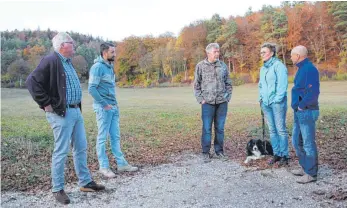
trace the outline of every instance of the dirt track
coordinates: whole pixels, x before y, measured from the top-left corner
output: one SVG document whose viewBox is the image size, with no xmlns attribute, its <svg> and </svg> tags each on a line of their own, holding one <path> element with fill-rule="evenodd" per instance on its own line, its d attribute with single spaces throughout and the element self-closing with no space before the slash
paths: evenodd
<svg viewBox="0 0 347 208">
<path fill-rule="evenodd" d="M 79 191 L 77 186 L 68 186 L 66 190 L 71 199 L 70 207 L 240 207 L 244 208 L 249 207 L 301 207 L 305 208 L 314 207 L 347 207 L 346 203 L 332 199 L 336 191 L 347 188 L 343 183 L 347 181 L 347 173 L 335 173 L 326 166 L 320 167 L 318 182 L 304 185 L 294 183 L 296 177 L 292 175 L 284 168 L 258 171 L 243 167 L 232 161 L 222 161 L 214 158 L 211 163 L 204 163 L 199 155 L 187 153 L 172 159 L 172 163 L 153 167 L 145 167 L 133 175 L 119 175 L 114 179 L 102 182 L 107 186 L 107 190 L 101 193 L 83 193 Z M 44 192 L 33 195 L 29 195 L 13 193 L 2 193 L 1 207 L 51 207 L 60 206 L 54 199 L 51 193 Z"/>
</svg>

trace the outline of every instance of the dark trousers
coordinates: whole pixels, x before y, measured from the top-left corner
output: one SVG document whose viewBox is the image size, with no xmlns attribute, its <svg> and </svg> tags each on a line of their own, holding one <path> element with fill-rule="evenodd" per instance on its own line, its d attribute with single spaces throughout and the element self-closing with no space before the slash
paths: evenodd
<svg viewBox="0 0 347 208">
<path fill-rule="evenodd" d="M 201 139 L 202 151 L 204 153 L 209 153 L 211 146 L 212 123 L 214 122 L 215 135 L 214 144 L 215 153 L 218 154 L 223 153 L 224 133 L 224 127 L 227 114 L 228 104 L 228 102 L 224 102 L 224 103 L 212 105 L 210 104 L 202 104 L 202 122 L 203 120 L 202 135 Z"/>
</svg>

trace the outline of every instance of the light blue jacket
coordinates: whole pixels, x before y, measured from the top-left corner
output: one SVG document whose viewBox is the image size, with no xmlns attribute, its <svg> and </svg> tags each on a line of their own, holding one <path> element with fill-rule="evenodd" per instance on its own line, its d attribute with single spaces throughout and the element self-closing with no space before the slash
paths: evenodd
<svg viewBox="0 0 347 208">
<path fill-rule="evenodd" d="M 100 56 L 98 58 L 94 60 L 94 64 L 91 68 L 89 74 L 89 81 L 88 90 L 91 95 L 94 99 L 94 105 L 100 105 L 104 107 L 108 105 L 115 105 L 117 104 L 115 92 L 115 78 L 114 69 L 113 65 L 107 62 Z"/>
<path fill-rule="evenodd" d="M 259 98 L 258 100 L 264 102 L 262 103 L 266 105 L 270 105 L 273 103 L 278 103 L 282 101 L 287 95 L 288 81 L 288 72 L 286 67 L 277 57 L 273 57 L 266 61 L 260 70 L 260 79 L 258 84 L 259 90 Z"/>
</svg>

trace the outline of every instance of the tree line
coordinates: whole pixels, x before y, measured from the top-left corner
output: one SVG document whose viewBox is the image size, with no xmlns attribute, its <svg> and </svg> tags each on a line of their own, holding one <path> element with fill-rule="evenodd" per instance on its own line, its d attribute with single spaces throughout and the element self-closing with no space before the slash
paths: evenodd
<svg viewBox="0 0 347 208">
<path fill-rule="evenodd" d="M 35 31 L 27 30 L 20 31 L 16 30 L 10 32 L 6 31 L 1 32 L 1 83 L 2 87 L 24 87 L 24 82 L 29 73 L 36 68 L 43 56 L 53 51 L 51 40 L 57 33 L 57 31 L 52 31 L 49 29 L 45 31 L 41 31 L 39 28 Z M 88 76 L 89 69 L 92 65 L 96 57 L 99 53 L 99 44 L 104 41 L 100 37 L 94 38 L 89 35 L 85 35 L 73 32 L 70 32 L 71 37 L 75 40 L 76 46 L 76 52 L 72 60 L 78 75 L 81 80 L 85 80 Z"/>
<path fill-rule="evenodd" d="M 259 53 L 261 44 L 265 42 L 272 42 L 278 45 L 278 56 L 287 66 L 291 75 L 295 69 L 290 60 L 290 49 L 299 44 L 306 46 L 309 50 L 311 60 L 317 65 L 323 79 L 330 79 L 347 80 L 347 2 L 284 2 L 278 7 L 264 5 L 260 11 L 253 12 L 251 8 L 242 16 L 223 18 L 216 14 L 209 19 L 195 21 L 182 28 L 177 38 L 170 31 L 157 37 L 149 36 L 140 37 L 134 36 L 129 37 L 120 42 L 114 42 L 117 46 L 115 68 L 119 86 L 159 86 L 166 83 L 190 83 L 193 79 L 195 65 L 205 57 L 205 48 L 208 43 L 217 42 L 221 47 L 221 58 L 229 67 L 235 85 L 247 82 L 257 82 L 260 68 L 262 64 Z M 42 56 L 52 50 L 50 40 L 57 33 L 52 31 L 37 31 L 5 31 L 1 33 L 1 76 L 2 86 L 23 86 L 22 80 L 36 67 Z M 105 40 L 87 35 L 71 32 L 71 36 L 76 42 L 76 52 L 73 63 L 81 80 L 88 79 L 88 72 L 99 52 L 99 44 Z"/>
</svg>

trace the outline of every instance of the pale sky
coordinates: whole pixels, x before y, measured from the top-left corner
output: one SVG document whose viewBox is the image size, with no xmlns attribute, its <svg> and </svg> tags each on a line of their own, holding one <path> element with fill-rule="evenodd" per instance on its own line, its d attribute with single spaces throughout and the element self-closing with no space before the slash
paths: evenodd
<svg viewBox="0 0 347 208">
<path fill-rule="evenodd" d="M 252 11 L 259 11 L 263 5 L 279 6 L 281 1 L 259 0 L 163 0 L 57 0 L 0 0 L 0 31 L 19 29 L 17 30 L 29 29 L 34 30 L 39 27 L 42 30 L 49 28 L 56 31 L 72 31 L 91 35 L 95 37 L 99 36 L 106 40 L 120 41 L 132 35 L 139 36 L 150 35 L 157 36 L 168 31 L 174 33 L 176 37 L 183 27 L 196 20 L 209 19 L 216 13 L 225 18 L 232 16 L 242 16 L 247 12 L 249 7 L 252 7 Z"/>
</svg>

